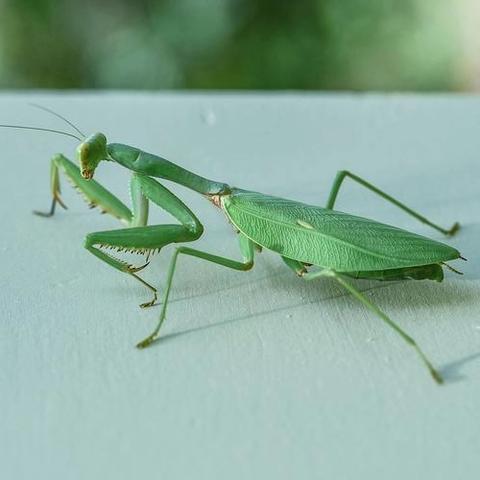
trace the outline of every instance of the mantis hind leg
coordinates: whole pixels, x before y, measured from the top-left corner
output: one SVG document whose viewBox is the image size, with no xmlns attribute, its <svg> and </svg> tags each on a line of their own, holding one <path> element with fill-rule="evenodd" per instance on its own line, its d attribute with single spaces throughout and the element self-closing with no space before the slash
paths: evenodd
<svg viewBox="0 0 480 480">
<path fill-rule="evenodd" d="M 123 204 L 120 200 L 100 184 L 94 180 L 87 180 L 82 177 L 79 169 L 76 165 L 61 154 L 57 154 L 51 158 L 50 184 L 51 182 L 52 202 L 51 207 L 49 212 L 44 212 L 34 211 L 35 214 L 40 216 L 49 217 L 54 215 L 57 202 L 65 209 L 67 208 L 61 197 L 61 193 L 59 177 L 60 171 L 63 171 L 67 178 L 73 185 L 80 192 L 91 208 L 99 206 L 103 213 L 108 213 L 122 221 L 123 223 L 128 224 L 132 221 L 133 215 L 129 208 Z"/>
<path fill-rule="evenodd" d="M 416 352 L 425 366 L 426 366 L 434 380 L 439 384 L 443 383 L 443 379 L 439 372 L 435 369 L 430 361 L 411 336 L 409 335 L 392 320 L 361 292 L 343 278 L 343 276 L 331 270 L 323 270 L 315 272 L 304 274 L 304 279 L 311 280 L 323 276 L 329 276 L 333 277 L 350 293 L 359 301 L 373 313 L 383 320 L 386 324 L 399 334 Z"/>
<path fill-rule="evenodd" d="M 166 286 L 164 293 L 161 313 L 156 327 L 150 335 L 142 341 L 137 344 L 137 347 L 142 349 L 148 347 L 157 337 L 166 316 L 167 306 L 172 283 L 175 272 L 178 256 L 182 254 L 191 256 L 229 268 L 241 271 L 245 271 L 249 270 L 253 267 L 254 259 L 254 245 L 252 241 L 240 233 L 239 241 L 241 252 L 244 260 L 242 262 L 215 255 L 202 251 L 186 247 L 178 247 L 175 251 L 172 257 L 167 275 Z"/>
<path fill-rule="evenodd" d="M 361 178 L 348 171 L 344 170 L 338 172 L 331 189 L 326 208 L 333 209 L 339 190 L 345 178 L 349 177 L 361 185 L 370 190 L 389 202 L 395 205 L 421 222 L 448 236 L 452 236 L 459 230 L 460 226 L 457 221 L 452 227 L 448 229 L 443 228 L 429 220 L 378 188 Z"/>
</svg>

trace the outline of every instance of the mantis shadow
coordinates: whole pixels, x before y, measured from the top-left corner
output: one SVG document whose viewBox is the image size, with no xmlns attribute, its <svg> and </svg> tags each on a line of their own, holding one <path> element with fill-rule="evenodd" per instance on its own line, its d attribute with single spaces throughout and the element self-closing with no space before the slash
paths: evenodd
<svg viewBox="0 0 480 480">
<path fill-rule="evenodd" d="M 362 292 L 379 292 L 376 296 L 376 301 L 380 301 L 382 308 L 388 312 L 389 304 L 394 305 L 398 309 L 404 304 L 411 308 L 437 306 L 441 304 L 446 304 L 453 308 L 457 304 L 478 300 L 478 288 L 474 286 L 470 287 L 463 284 L 450 284 L 442 285 L 440 293 L 436 290 L 440 287 L 433 282 L 427 282 L 407 281 L 386 282 L 358 281 L 360 288 Z M 326 285 L 322 282 L 306 282 L 298 281 L 293 289 L 298 289 L 301 300 L 297 302 L 273 308 L 260 309 L 254 312 L 229 318 L 209 324 L 196 326 L 187 329 L 166 334 L 154 342 L 153 346 L 174 340 L 187 335 L 250 320 L 269 314 L 280 314 L 310 305 L 320 304 L 332 300 L 338 300 L 345 297 L 350 298 L 350 294 L 335 283 L 330 282 L 330 293 L 319 296 L 319 285 Z M 462 366 L 480 358 L 480 351 L 451 362 L 445 365 L 439 369 L 447 383 L 452 383 L 465 380 L 466 376 L 459 373 Z M 275 271 L 256 279 L 241 284 L 246 285 L 258 284 L 262 282 L 269 283 L 266 287 L 272 290 L 281 289 L 292 289 L 292 285 L 286 277 L 291 276 L 291 272 Z M 218 290 L 212 293 L 205 293 L 193 296 L 178 298 L 177 302 L 205 296 L 212 294 L 218 294 Z M 241 288 L 239 283 L 222 289 L 223 291 Z M 403 288 L 399 290 L 400 284 L 409 285 L 407 289 Z M 253 304 L 262 305 L 261 301 Z M 419 314 L 419 321 L 423 319 Z"/>
<path fill-rule="evenodd" d="M 170 341 L 176 338 L 196 332 L 212 329 L 244 321 L 253 319 L 257 317 L 269 314 L 286 312 L 312 304 L 320 304 L 323 302 L 349 296 L 349 292 L 340 292 L 312 300 L 307 301 L 303 300 L 299 302 L 271 309 L 269 309 L 235 317 L 211 324 L 197 326 L 184 330 L 178 332 L 174 332 L 164 335 L 154 342 L 154 344 L 159 344 L 166 341 Z M 373 287 L 362 290 L 365 291 L 384 288 L 388 285 L 378 285 Z"/>
<path fill-rule="evenodd" d="M 475 353 L 471 354 L 459 359 L 448 363 L 439 369 L 446 383 L 453 383 L 458 382 L 464 380 L 468 377 L 460 372 L 461 367 L 476 360 L 480 359 L 480 351 Z"/>
<path fill-rule="evenodd" d="M 351 297 L 350 293 L 335 284 L 330 285 L 330 294 L 319 296 L 319 283 L 298 282 L 296 286 L 300 301 L 273 308 L 269 308 L 231 318 L 210 324 L 197 326 L 177 332 L 168 333 L 158 339 L 159 343 L 173 339 L 191 333 L 253 319 L 267 314 L 288 312 L 309 305 L 319 305 L 327 301 Z M 452 304 L 454 299 L 456 302 L 467 301 L 477 298 L 477 292 L 475 288 L 467 289 L 463 288 L 459 294 L 458 289 L 452 289 L 445 285 L 440 295 L 434 290 L 435 286 L 425 286 L 420 290 L 417 285 L 411 285 L 418 282 L 410 281 L 409 291 L 403 293 L 405 298 L 404 302 L 410 306 L 422 306 L 427 307 L 431 305 Z M 381 303 L 383 309 L 388 310 L 388 304 L 394 300 L 394 305 L 399 309 L 398 292 L 393 291 L 393 287 L 405 283 L 401 281 L 397 282 L 382 283 L 365 281 L 358 281 L 362 283 L 361 292 L 382 291 Z M 271 289 L 286 288 L 285 284 L 286 280 L 277 274 L 272 274 L 257 280 L 257 283 L 267 280 Z M 184 297 L 176 301 L 182 301 L 188 299 Z M 262 302 L 254 302 L 260 306 Z M 237 285 L 228 289 L 239 287 Z M 204 294 L 197 297 L 210 295 Z"/>
</svg>

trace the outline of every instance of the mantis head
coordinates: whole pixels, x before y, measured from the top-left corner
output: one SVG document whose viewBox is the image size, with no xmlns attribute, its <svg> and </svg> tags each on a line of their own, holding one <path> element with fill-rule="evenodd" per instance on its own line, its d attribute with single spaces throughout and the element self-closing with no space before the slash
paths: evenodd
<svg viewBox="0 0 480 480">
<path fill-rule="evenodd" d="M 100 133 L 95 133 L 86 138 L 77 148 L 77 156 L 79 161 L 82 177 L 86 179 L 92 179 L 96 168 L 100 162 L 100 161 L 108 159 L 107 146 L 107 140 L 104 134 Z"/>
</svg>

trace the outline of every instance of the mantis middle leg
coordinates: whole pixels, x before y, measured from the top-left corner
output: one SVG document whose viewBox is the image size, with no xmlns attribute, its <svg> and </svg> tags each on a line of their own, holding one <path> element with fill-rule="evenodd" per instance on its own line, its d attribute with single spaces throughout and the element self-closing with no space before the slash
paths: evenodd
<svg viewBox="0 0 480 480">
<path fill-rule="evenodd" d="M 345 170 L 343 170 L 338 172 L 332 186 L 327 203 L 326 208 L 333 209 L 339 190 L 345 178 L 348 177 L 360 184 L 401 209 L 421 222 L 430 226 L 443 234 L 451 236 L 455 234 L 460 227 L 459 223 L 457 222 L 449 229 L 442 228 L 429 220 L 378 188 L 361 178 Z"/>
<path fill-rule="evenodd" d="M 170 262 L 162 304 L 162 308 L 157 325 L 153 332 L 146 338 L 137 344 L 137 348 L 146 348 L 156 339 L 166 316 L 167 306 L 177 262 L 177 258 L 181 254 L 192 256 L 229 268 L 241 271 L 246 271 L 252 269 L 254 262 L 254 243 L 242 234 L 239 234 L 239 240 L 240 248 L 243 258 L 243 262 L 238 261 L 215 255 L 202 251 L 186 247 L 178 247 L 175 251 Z"/>
</svg>

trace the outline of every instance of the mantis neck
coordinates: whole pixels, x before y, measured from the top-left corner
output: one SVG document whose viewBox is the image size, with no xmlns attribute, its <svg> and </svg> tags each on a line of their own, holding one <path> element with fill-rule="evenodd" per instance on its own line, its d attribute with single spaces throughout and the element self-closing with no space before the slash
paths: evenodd
<svg viewBox="0 0 480 480">
<path fill-rule="evenodd" d="M 144 152 L 141 150 L 127 145 L 119 144 L 107 144 L 107 150 L 110 158 L 108 159 L 116 162 L 129 169 L 142 174 L 153 177 L 160 178 L 174 182 L 199 193 L 206 195 L 214 195 L 227 193 L 231 190 L 227 184 L 210 180 L 200 176 L 181 167 L 161 157 Z"/>
</svg>

